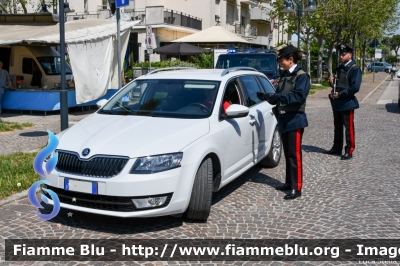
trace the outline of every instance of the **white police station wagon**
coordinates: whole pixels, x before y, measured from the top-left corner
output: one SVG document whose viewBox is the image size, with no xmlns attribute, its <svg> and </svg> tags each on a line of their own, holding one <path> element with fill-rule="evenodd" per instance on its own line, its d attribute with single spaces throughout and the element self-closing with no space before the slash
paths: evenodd
<svg viewBox="0 0 400 266">
<path fill-rule="evenodd" d="M 59 158 L 56 168 L 45 179 L 52 184 L 47 187 L 57 193 L 62 207 L 85 212 L 121 217 L 147 217 L 184 214 L 187 218 L 197 220 L 207 220 L 211 207 L 212 193 L 217 191 L 239 176 L 257 163 L 264 167 L 274 167 L 279 164 L 281 153 L 281 142 L 272 105 L 257 98 L 256 92 L 274 92 L 274 88 L 265 76 L 254 69 L 246 67 L 237 67 L 224 70 L 220 69 L 159 69 L 138 78 L 119 90 L 111 99 L 98 102 L 100 109 L 70 128 L 58 134 L 59 142 L 57 149 Z"/>
</svg>

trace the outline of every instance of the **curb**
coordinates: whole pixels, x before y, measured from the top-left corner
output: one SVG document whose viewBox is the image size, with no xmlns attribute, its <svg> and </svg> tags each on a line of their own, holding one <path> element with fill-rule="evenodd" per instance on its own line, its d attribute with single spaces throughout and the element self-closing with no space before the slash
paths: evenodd
<svg viewBox="0 0 400 266">
<path fill-rule="evenodd" d="M 377 90 L 383 83 L 384 82 L 388 79 L 389 76 L 388 76 L 379 84 L 367 95 L 362 99 L 361 103 L 363 103 Z"/>
<path fill-rule="evenodd" d="M 2 200 L 0 200 L 0 206 L 2 206 L 14 201 L 17 200 L 27 197 L 28 193 L 28 189 L 23 191 L 12 195 Z"/>
</svg>

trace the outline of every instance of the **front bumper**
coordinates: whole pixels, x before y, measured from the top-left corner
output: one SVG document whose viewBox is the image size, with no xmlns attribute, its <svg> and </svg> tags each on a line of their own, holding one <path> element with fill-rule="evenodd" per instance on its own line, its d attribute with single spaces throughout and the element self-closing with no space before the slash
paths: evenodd
<svg viewBox="0 0 400 266">
<path fill-rule="evenodd" d="M 141 175 L 129 174 L 130 167 L 126 167 L 119 175 L 111 178 L 95 178 L 59 173 L 54 171 L 44 179 L 52 184 L 47 188 L 54 191 L 58 196 L 63 208 L 85 212 L 118 217 L 149 217 L 183 213 L 187 208 L 190 198 L 194 178 L 197 170 L 195 164 L 191 164 L 167 171 L 153 174 Z M 93 194 L 74 191 L 64 189 L 64 179 L 74 180 L 96 182 L 98 188 L 97 194 Z M 132 199 L 139 198 L 146 198 L 166 195 L 167 198 L 166 202 L 159 206 L 142 209 L 138 209 L 132 201 Z M 52 201 L 47 194 L 50 205 Z"/>
</svg>

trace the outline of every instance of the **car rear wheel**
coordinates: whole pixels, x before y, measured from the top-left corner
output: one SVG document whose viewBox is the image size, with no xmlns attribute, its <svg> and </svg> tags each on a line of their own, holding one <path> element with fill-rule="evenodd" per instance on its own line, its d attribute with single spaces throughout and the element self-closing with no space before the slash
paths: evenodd
<svg viewBox="0 0 400 266">
<path fill-rule="evenodd" d="M 199 168 L 196 174 L 195 180 L 193 186 L 190 200 L 188 208 L 186 212 L 186 218 L 194 220 L 202 221 L 206 221 L 210 213 L 212 196 L 213 182 L 213 167 L 211 158 L 206 158 L 202 163 Z"/>
<path fill-rule="evenodd" d="M 270 150 L 268 154 L 264 159 L 259 162 L 260 166 L 264 167 L 273 168 L 277 166 L 278 166 L 281 157 L 282 151 L 282 144 L 281 140 L 280 135 L 277 128 L 275 128 L 271 145 Z"/>
</svg>

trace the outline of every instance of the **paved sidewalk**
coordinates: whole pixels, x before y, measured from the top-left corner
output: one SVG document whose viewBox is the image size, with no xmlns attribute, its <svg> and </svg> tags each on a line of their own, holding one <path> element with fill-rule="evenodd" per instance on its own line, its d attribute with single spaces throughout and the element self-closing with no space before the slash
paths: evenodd
<svg viewBox="0 0 400 266">
<path fill-rule="evenodd" d="M 10 132 L 0 132 L 0 154 L 8 154 L 16 152 L 27 152 L 34 151 L 46 145 L 48 140 L 48 135 L 47 130 L 51 130 L 55 135 L 61 131 L 60 114 L 42 115 L 35 115 L 3 112 L 0 117 L 2 120 L 22 123 L 25 122 L 29 122 L 34 124 L 34 126 L 27 129 Z M 91 111 L 77 112 L 70 113 L 68 118 L 69 126 L 71 126 L 97 110 L 93 108 Z"/>
</svg>

